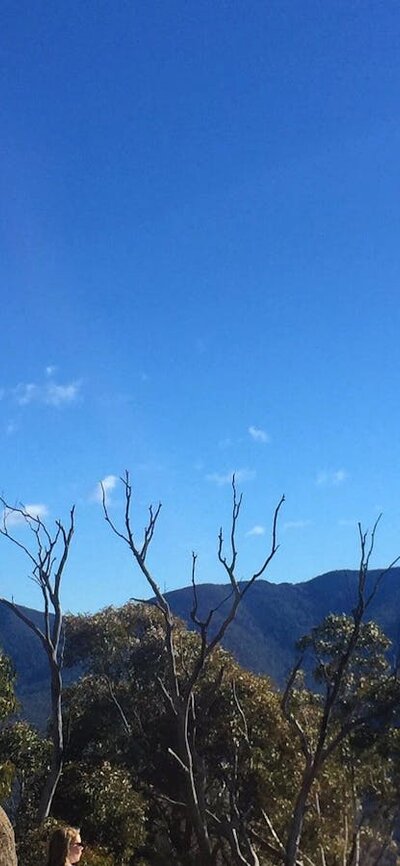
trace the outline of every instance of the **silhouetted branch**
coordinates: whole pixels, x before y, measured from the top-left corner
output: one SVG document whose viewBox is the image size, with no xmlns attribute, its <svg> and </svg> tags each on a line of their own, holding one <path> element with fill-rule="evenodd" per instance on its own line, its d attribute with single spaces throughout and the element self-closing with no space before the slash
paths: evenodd
<svg viewBox="0 0 400 866">
<path fill-rule="evenodd" d="M 102 506 L 105 519 L 114 533 L 128 546 L 139 568 L 151 589 L 155 598 L 148 603 L 154 604 L 162 613 L 165 625 L 165 641 L 168 663 L 168 683 L 157 680 L 175 719 L 177 747 L 168 750 L 183 772 L 188 813 L 198 844 L 202 866 L 215 866 L 214 857 L 218 847 L 211 843 L 209 831 L 209 820 L 217 821 L 206 801 L 206 784 L 205 765 L 196 748 L 196 709 L 194 701 L 194 690 L 204 670 L 207 660 L 221 641 L 234 618 L 243 597 L 255 580 L 263 574 L 277 551 L 277 526 L 279 513 L 284 501 L 283 496 L 275 509 L 272 526 L 270 548 L 261 566 L 243 586 L 239 585 L 235 572 L 237 560 L 236 531 L 243 497 L 238 495 L 234 475 L 232 479 L 232 507 L 229 539 L 230 549 L 229 561 L 223 550 L 223 534 L 221 528 L 218 538 L 218 558 L 229 576 L 230 593 L 203 617 L 199 617 L 199 601 L 196 580 L 197 554 L 192 553 L 191 581 L 193 598 L 190 614 L 191 620 L 199 631 L 200 642 L 195 659 L 183 682 L 179 679 L 176 662 L 178 652 L 175 639 L 175 624 L 169 604 L 147 565 L 146 558 L 153 537 L 161 506 L 149 509 L 149 517 L 141 544 L 136 544 L 131 519 L 132 488 L 127 470 L 121 480 L 125 492 L 124 525 L 121 529 L 110 516 L 104 488 L 102 484 Z M 240 816 L 234 784 L 230 792 L 231 810 L 219 824 L 221 837 L 228 841 L 234 866 L 258 866 L 258 857 L 245 826 L 245 816 Z M 214 615 L 227 601 L 231 602 L 214 635 L 210 635 L 210 626 Z M 234 701 L 243 724 L 243 736 L 249 740 L 246 719 L 233 684 Z M 240 840 L 237 831 L 238 821 L 241 828 Z"/>
<path fill-rule="evenodd" d="M 47 656 L 50 672 L 52 757 L 50 770 L 44 786 L 39 807 L 38 818 L 40 823 L 48 816 L 54 795 L 62 770 L 64 751 L 63 726 L 61 705 L 62 697 L 63 633 L 63 617 L 60 596 L 61 580 L 67 561 L 74 530 L 74 506 L 70 512 L 68 528 L 65 528 L 61 521 L 57 520 L 55 532 L 52 536 L 39 515 L 32 515 L 23 507 L 12 507 L 0 496 L 0 502 L 3 506 L 2 524 L 0 533 L 28 557 L 32 570 L 31 577 L 41 590 L 43 601 L 43 611 L 44 625 L 42 629 L 12 601 L 5 599 L 0 600 L 7 607 L 38 637 Z M 9 531 L 9 522 L 13 518 L 26 525 L 34 536 L 35 552 Z M 58 566 L 55 570 L 58 548 L 61 552 Z"/>
</svg>

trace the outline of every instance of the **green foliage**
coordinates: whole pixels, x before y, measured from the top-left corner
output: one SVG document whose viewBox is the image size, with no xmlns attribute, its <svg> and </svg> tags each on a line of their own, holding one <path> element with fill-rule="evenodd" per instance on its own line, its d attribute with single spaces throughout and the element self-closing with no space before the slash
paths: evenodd
<svg viewBox="0 0 400 866">
<path fill-rule="evenodd" d="M 49 740 L 45 739 L 25 721 L 17 721 L 12 724 L 6 726 L 0 730 L 0 761 L 7 760 L 12 767 L 12 774 L 15 810 L 16 830 L 18 836 L 26 832 L 34 820 L 45 776 L 48 770 L 51 754 L 51 744 Z"/>
<path fill-rule="evenodd" d="M 86 846 L 82 866 L 162 866 L 169 861 L 187 866 L 196 860 L 192 831 L 184 805 L 184 775 L 170 751 L 177 749 L 176 730 L 170 704 L 160 684 L 170 687 L 163 618 L 155 607 L 129 604 L 120 609 L 109 608 L 93 616 L 68 618 L 67 663 L 81 666 L 85 674 L 65 692 L 66 761 L 52 811 L 58 819 L 80 827 Z M 281 697 L 268 678 L 247 673 L 220 647 L 209 660 L 195 688 L 188 736 L 196 730 L 195 744 L 207 779 L 207 806 L 217 822 L 222 821 L 234 784 L 238 813 L 244 815 L 258 847 L 261 866 L 270 864 L 262 839 L 272 840 L 263 814 L 267 814 L 280 838 L 285 839 L 305 763 L 300 744 L 281 711 Z M 368 622 L 360 628 L 352 660 L 341 685 L 330 734 L 332 738 L 347 719 L 360 721 L 332 754 L 312 788 L 306 814 L 302 846 L 304 853 L 318 863 L 322 845 L 328 866 L 343 863 L 358 810 L 368 803 L 363 845 L 384 839 L 395 809 L 400 777 L 400 734 L 390 728 L 384 708 L 392 702 L 396 687 L 386 657 L 389 642 L 376 625 Z M 7 759 L 20 786 L 21 804 L 18 821 L 21 863 L 30 866 L 42 861 L 54 819 L 39 830 L 29 829 L 49 757 L 49 743 L 21 721 L 3 729 L 0 734 L 0 761 Z M 311 741 L 318 734 L 324 690 L 331 688 L 341 660 L 352 634 L 352 618 L 332 615 L 302 640 L 302 649 L 311 654 L 318 689 L 309 690 L 300 676 L 291 698 L 292 707 Z M 183 687 L 199 650 L 199 638 L 177 619 L 174 625 L 177 674 Z M 379 724 L 364 721 L 372 716 L 379 717 Z"/>
<path fill-rule="evenodd" d="M 6 800 L 10 797 L 12 790 L 15 774 L 14 767 L 11 761 L 5 760 L 0 762 L 0 803 L 4 804 Z"/>
<path fill-rule="evenodd" d="M 151 864 L 190 862 L 191 837 L 184 808 L 178 804 L 184 799 L 183 776 L 169 750 L 176 750 L 174 721 L 160 681 L 168 686 L 168 670 L 163 621 L 157 608 L 131 604 L 119 610 L 109 608 L 92 617 L 76 617 L 69 619 L 69 662 L 83 664 L 87 674 L 68 691 L 66 709 L 70 731 L 69 760 L 93 769 L 106 761 L 126 773 L 135 790 L 140 790 L 148 805 L 148 829 L 146 846 Z M 208 662 L 194 692 L 193 716 L 189 721 L 189 737 L 196 722 L 196 746 L 207 780 L 207 808 L 221 821 L 233 783 L 237 788 L 237 807 L 258 839 L 268 837 L 263 813 L 267 813 L 281 840 L 285 838 L 305 763 L 300 744 L 283 717 L 278 694 L 267 677 L 258 677 L 245 671 L 220 647 Z M 321 844 L 331 865 L 343 862 L 345 827 L 350 834 L 360 803 L 370 799 L 374 784 L 387 803 L 394 785 L 388 774 L 388 760 L 376 750 L 388 721 L 383 710 L 393 697 L 394 684 L 386 657 L 389 641 L 374 623 L 365 623 L 360 629 L 332 717 L 330 738 L 336 735 L 340 724 L 349 719 L 362 722 L 345 739 L 340 749 L 329 758 L 311 793 L 304 828 L 303 850 L 312 858 L 320 855 Z M 352 618 L 331 614 L 300 643 L 303 651 L 311 652 L 318 691 L 309 690 L 300 677 L 291 697 L 292 707 L 311 740 L 316 739 L 321 716 L 324 689 L 331 688 L 352 633 Z M 174 627 L 177 674 L 183 687 L 199 650 L 199 637 L 176 620 Z M 378 833 L 382 816 L 370 813 L 365 832 Z M 381 726 L 363 723 L 375 714 L 380 714 Z M 260 844 L 261 863 L 269 862 Z M 82 802 L 82 814 L 88 814 L 88 805 Z"/>
<path fill-rule="evenodd" d="M 17 721 L 12 724 L 2 729 L 0 736 L 0 755 L 7 754 L 14 766 L 18 775 L 25 784 L 30 777 L 39 773 L 48 762 L 50 757 L 50 742 L 42 737 L 40 734 L 25 721 Z"/>
<path fill-rule="evenodd" d="M 10 659 L 0 651 L 0 724 L 5 722 L 17 709 L 18 704 L 16 699 L 14 690 L 15 682 L 15 673 Z M 4 802 L 10 795 L 14 779 L 14 766 L 10 755 L 6 752 L 2 754 L 0 750 L 0 802 Z"/>
<path fill-rule="evenodd" d="M 37 864 L 45 864 L 47 860 L 47 852 L 49 840 L 52 833 L 61 823 L 52 818 L 48 818 L 41 826 L 32 826 L 26 829 L 17 844 L 18 862 L 26 866 L 37 866 Z"/>
<path fill-rule="evenodd" d="M 80 863 L 83 866 L 116 866 L 116 860 L 110 853 L 100 846 L 94 847 L 90 846 L 85 847 Z"/>
<path fill-rule="evenodd" d="M 95 767 L 82 764 L 69 764 L 64 771 L 54 804 L 55 813 L 60 814 L 72 824 L 81 826 L 86 839 L 91 843 L 101 845 L 106 851 L 114 853 L 116 863 L 121 864 L 127 863 L 137 847 L 143 843 L 145 835 L 145 804 L 143 798 L 134 790 L 127 771 L 108 762 L 103 762 Z"/>
<path fill-rule="evenodd" d="M 108 760 L 113 766 L 124 767 L 136 788 L 142 791 L 149 804 L 148 843 L 158 864 L 173 858 L 180 863 L 188 846 L 186 812 L 178 803 L 184 798 L 183 775 L 169 749 L 176 750 L 174 719 L 159 683 L 168 681 L 163 621 L 155 608 L 130 604 L 118 611 L 111 608 L 92 617 L 69 619 L 68 630 L 70 640 L 69 661 L 83 663 L 88 673 L 68 691 L 66 706 L 70 735 L 68 749 L 69 760 L 95 768 L 99 761 Z M 251 815 L 254 826 L 263 821 L 262 810 L 271 812 L 279 829 L 283 827 L 290 810 L 301 765 L 300 756 L 280 708 L 280 697 L 267 677 L 258 677 L 245 671 L 223 649 L 216 649 L 195 689 L 196 747 L 202 758 L 208 781 L 207 802 L 212 813 L 223 818 L 229 788 L 235 774 L 239 787 L 239 809 Z M 177 671 L 182 685 L 198 654 L 199 638 L 176 620 L 175 637 Z"/>
<path fill-rule="evenodd" d="M 382 746 L 389 732 L 400 697 L 399 684 L 386 656 L 391 643 L 374 622 L 358 623 L 350 616 L 331 614 L 297 643 L 306 659 L 311 656 L 312 672 L 319 691 L 313 692 L 305 688 L 304 672 L 299 678 L 290 696 L 289 707 L 305 735 L 311 754 L 317 754 L 322 741 L 322 759 L 311 793 L 305 817 L 302 848 L 310 854 L 322 846 L 333 863 L 340 862 L 349 855 L 355 828 L 362 815 L 361 842 L 364 846 L 371 837 L 375 841 L 381 837 L 383 825 L 388 834 L 393 814 L 393 763 L 383 757 Z M 382 823 L 382 802 L 385 806 L 386 816 Z"/>
<path fill-rule="evenodd" d="M 338 681 L 339 686 L 330 717 L 333 732 L 335 734 L 334 725 L 347 723 L 352 729 L 357 730 L 359 739 L 372 726 L 376 725 L 379 720 L 386 724 L 400 695 L 399 685 L 392 673 L 387 654 L 391 643 L 375 622 L 361 623 L 358 630 L 354 631 L 354 621 L 351 616 L 330 614 L 315 628 L 298 642 L 298 648 L 304 653 L 308 653 L 311 658 L 313 676 L 318 686 L 318 694 L 309 693 L 308 701 L 322 704 L 326 695 L 334 691 Z M 350 648 L 349 658 L 341 675 L 341 666 Z M 293 696 L 298 698 L 299 690 Z"/>
<path fill-rule="evenodd" d="M 314 675 L 323 681 L 325 677 L 332 678 L 338 669 L 354 635 L 354 621 L 352 617 L 344 614 L 329 614 L 309 635 L 301 639 L 298 644 L 301 649 L 310 647 L 314 654 L 317 664 L 314 670 Z M 388 666 L 387 652 L 391 644 L 390 641 L 375 622 L 361 622 L 357 631 L 350 658 L 346 666 L 344 681 L 347 686 L 362 685 L 366 679 L 371 680 L 376 678 L 387 672 Z"/>
<path fill-rule="evenodd" d="M 15 683 L 15 673 L 10 659 L 0 651 L 0 722 L 2 722 L 17 710 L 17 702 L 14 691 Z"/>
</svg>

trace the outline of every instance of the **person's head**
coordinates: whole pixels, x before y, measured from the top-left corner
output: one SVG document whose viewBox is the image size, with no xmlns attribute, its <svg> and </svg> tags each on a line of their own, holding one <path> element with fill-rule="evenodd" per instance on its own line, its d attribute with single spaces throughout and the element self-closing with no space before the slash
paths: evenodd
<svg viewBox="0 0 400 866">
<path fill-rule="evenodd" d="M 71 866 L 78 863 L 81 857 L 83 847 L 79 829 L 67 826 L 55 830 L 50 839 L 47 866 Z"/>
</svg>

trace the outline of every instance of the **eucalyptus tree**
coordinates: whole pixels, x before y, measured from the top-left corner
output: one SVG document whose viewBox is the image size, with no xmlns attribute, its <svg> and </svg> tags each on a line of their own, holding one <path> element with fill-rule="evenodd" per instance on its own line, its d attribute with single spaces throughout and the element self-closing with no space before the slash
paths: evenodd
<svg viewBox="0 0 400 866">
<path fill-rule="evenodd" d="M 161 503 L 154 509 L 150 505 L 149 516 L 141 541 L 137 540 L 131 517 L 132 488 L 128 471 L 121 480 L 125 499 L 124 511 L 121 526 L 111 517 L 103 488 L 103 510 L 105 519 L 113 532 L 129 549 L 135 563 L 145 578 L 153 594 L 153 603 L 162 615 L 166 661 L 165 676 L 157 680 L 173 724 L 174 738 L 168 750 L 181 777 L 183 790 L 182 802 L 196 843 L 196 850 L 191 861 L 199 866 L 214 866 L 222 851 L 229 851 L 228 860 L 236 866 L 260 866 L 257 849 L 248 827 L 248 816 L 240 809 L 237 782 L 233 774 L 228 787 L 225 781 L 223 797 L 224 813 L 220 816 L 213 812 L 209 802 L 209 782 L 206 765 L 198 745 L 199 718 L 196 691 L 196 686 L 205 674 L 210 660 L 236 615 L 244 597 L 258 578 L 264 574 L 278 549 L 277 536 L 278 517 L 284 501 L 283 495 L 275 509 L 272 524 L 270 545 L 262 561 L 247 580 L 239 582 L 236 571 L 237 561 L 236 531 L 243 497 L 238 496 L 234 476 L 232 480 L 232 513 L 229 534 L 229 553 L 225 551 L 223 530 L 219 531 L 217 549 L 218 560 L 229 582 L 227 608 L 213 631 L 216 609 L 210 609 L 206 615 L 200 614 L 196 584 L 196 554 L 192 555 L 191 579 L 193 592 L 193 601 L 190 615 L 193 627 L 197 630 L 199 641 L 184 677 L 179 676 L 177 661 L 179 650 L 177 643 L 177 627 L 168 602 L 148 565 L 147 556 L 161 508 Z"/>
<path fill-rule="evenodd" d="M 80 813 L 87 835 L 92 823 L 81 787 L 98 789 L 97 779 L 106 764 L 125 773 L 126 783 L 142 794 L 147 805 L 147 836 L 143 849 L 150 864 L 170 862 L 189 864 L 199 862 L 199 851 L 186 803 L 185 776 L 176 770 L 176 761 L 171 752 L 177 749 L 176 724 L 159 683 L 169 675 L 162 614 L 153 606 L 129 603 L 118 609 L 108 608 L 94 615 L 67 617 L 66 664 L 80 667 L 85 674 L 66 690 L 64 705 L 68 726 L 65 769 L 54 803 L 55 815 L 72 802 L 74 821 Z M 207 780 L 206 804 L 210 819 L 209 832 L 217 863 L 231 862 L 230 850 L 222 831 L 228 810 L 235 806 L 239 815 L 245 816 L 247 832 L 263 865 L 267 855 L 276 856 L 275 846 L 266 838 L 263 812 L 268 812 L 279 829 L 286 823 L 301 765 L 301 756 L 280 708 L 280 696 L 268 677 L 260 677 L 245 670 L 221 647 L 217 646 L 195 687 L 196 727 L 196 752 Z M 174 617 L 174 636 L 177 676 L 183 686 L 199 651 L 201 638 Z M 125 820 L 126 828 L 137 820 L 132 810 Z M 112 835 L 108 833 L 111 850 L 116 851 Z"/>
<path fill-rule="evenodd" d="M 368 573 L 370 560 L 374 547 L 377 520 L 370 536 L 359 527 L 360 546 L 361 551 L 355 603 L 351 616 L 331 614 L 298 643 L 300 656 L 290 675 L 282 700 L 282 709 L 298 740 L 303 756 L 304 766 L 285 841 L 282 845 L 282 853 L 285 866 L 294 866 L 298 863 L 304 822 L 314 784 L 319 777 L 327 761 L 350 738 L 367 730 L 370 725 L 388 724 L 399 702 L 400 696 L 397 663 L 391 666 L 386 655 L 390 643 L 375 623 L 365 621 L 367 612 L 387 571 L 397 563 L 399 556 L 371 582 Z M 314 679 L 318 685 L 318 691 L 310 696 L 317 711 L 316 723 L 310 725 L 298 702 L 298 676 L 307 655 L 312 658 Z"/>
<path fill-rule="evenodd" d="M 0 525 L 0 534 L 21 550 L 30 563 L 31 577 L 40 589 L 43 603 L 43 623 L 39 624 L 21 607 L 12 599 L 0 598 L 1 603 L 5 606 L 37 636 L 49 663 L 51 704 L 50 735 L 52 744 L 50 764 L 40 799 L 37 817 L 40 823 L 49 815 L 54 794 L 62 772 L 64 749 L 62 710 L 62 674 L 64 641 L 63 614 L 61 602 L 61 585 L 70 550 L 74 529 L 74 506 L 70 511 L 69 520 L 66 525 L 60 520 L 56 520 L 55 529 L 49 530 L 39 515 L 32 514 L 23 507 L 10 506 L 4 499 L 0 498 L 3 508 L 2 525 Z M 17 532 L 18 527 L 23 527 L 31 533 L 32 543 L 29 547 Z"/>
<path fill-rule="evenodd" d="M 14 689 L 15 681 L 15 674 L 9 658 L 0 650 L 0 726 L 2 727 L 7 720 L 17 709 L 17 702 Z M 8 754 L 2 756 L 0 753 L 0 799 L 3 800 L 10 792 L 13 779 L 13 767 Z"/>
</svg>

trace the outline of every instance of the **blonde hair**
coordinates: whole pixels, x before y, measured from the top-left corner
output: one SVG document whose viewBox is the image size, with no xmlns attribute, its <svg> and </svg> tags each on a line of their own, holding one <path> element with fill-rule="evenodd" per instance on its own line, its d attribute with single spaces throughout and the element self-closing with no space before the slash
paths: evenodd
<svg viewBox="0 0 400 866">
<path fill-rule="evenodd" d="M 49 842 L 47 866 L 65 866 L 68 857 L 70 846 L 79 834 L 80 830 L 77 828 L 68 826 L 58 828 L 53 832 Z"/>
</svg>

